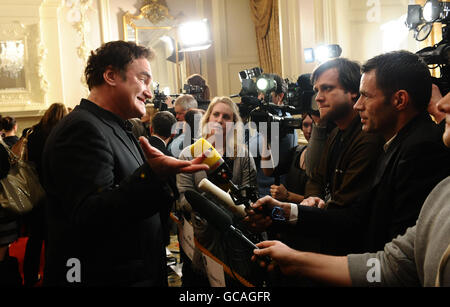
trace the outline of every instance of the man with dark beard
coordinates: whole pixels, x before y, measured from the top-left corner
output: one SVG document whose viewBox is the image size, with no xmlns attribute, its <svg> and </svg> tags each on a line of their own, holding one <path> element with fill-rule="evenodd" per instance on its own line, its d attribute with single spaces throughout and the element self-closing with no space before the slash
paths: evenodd
<svg viewBox="0 0 450 307">
<path fill-rule="evenodd" d="M 359 64 L 344 58 L 338 58 L 323 63 L 314 70 L 311 78 L 316 94 L 316 101 L 319 107 L 321 117 L 321 121 L 333 122 L 336 126 L 327 139 L 318 168 L 307 183 L 304 204 L 313 203 L 319 199 L 323 201 L 323 206 L 329 209 L 340 209 L 355 201 L 364 189 L 368 187 L 371 176 L 374 172 L 377 160 L 382 150 L 383 141 L 380 136 L 362 131 L 361 120 L 357 111 L 352 108 L 359 97 L 359 88 L 361 76 Z M 352 249 L 351 243 L 342 238 L 337 239 L 328 237 L 320 241 L 320 245 L 312 249 L 335 255 L 344 254 Z"/>
</svg>

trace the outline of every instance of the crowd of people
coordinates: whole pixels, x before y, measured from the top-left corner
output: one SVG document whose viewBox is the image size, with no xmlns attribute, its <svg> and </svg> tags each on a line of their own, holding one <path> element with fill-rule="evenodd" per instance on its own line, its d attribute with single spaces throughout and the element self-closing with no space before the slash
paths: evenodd
<svg viewBox="0 0 450 307">
<path fill-rule="evenodd" d="M 194 96 L 185 94 L 178 97 L 169 111 L 154 110 L 145 104 L 152 96 L 150 85 L 153 77 L 149 60 L 154 56 L 151 50 L 131 42 L 115 41 L 103 45 L 90 55 L 84 74 L 91 94 L 69 113 L 63 103 L 52 104 L 40 121 L 28 131 L 29 159 L 34 162 L 47 197 L 23 221 L 13 218 L 0 208 L 0 283 L 5 286 L 22 284 L 13 258 L 8 255 L 8 247 L 19 235 L 19 221 L 26 225 L 28 238 L 24 267 L 24 286 L 33 286 L 38 282 L 39 254 L 45 241 L 45 259 L 44 286 L 167 286 L 166 248 L 172 231 L 170 214 L 176 217 L 179 224 L 188 223 L 192 228 L 196 243 L 189 252 L 180 244 L 183 286 L 207 287 L 218 283 L 210 274 L 204 256 L 205 251 L 227 267 L 226 286 L 241 285 L 243 280 L 271 286 L 321 286 L 325 285 L 368 286 L 450 286 L 450 205 L 449 200 L 450 148 L 450 94 L 443 97 L 438 87 L 434 85 L 427 65 L 415 54 L 405 51 L 397 51 L 379 55 L 362 64 L 345 58 L 332 59 L 317 66 L 310 77 L 319 111 L 311 110 L 302 114 L 302 133 L 309 144 L 298 145 L 298 131 L 293 130 L 273 138 L 261 131 L 248 131 L 238 106 L 228 97 L 213 97 L 205 110 L 200 108 Z M 231 237 L 199 212 L 186 196 L 187 191 L 203 192 L 198 186 L 206 178 L 224 192 L 245 187 L 254 190 L 243 219 L 224 209 L 241 233 L 254 242 L 259 249 L 254 249 L 238 237 Z M 207 154 L 194 155 L 192 145 L 201 138 L 208 140 L 221 156 L 231 176 L 220 178 L 206 165 Z M 2 119 L 3 144 L 0 148 L 2 178 L 9 172 L 6 148 L 17 142 L 17 125 L 12 117 Z M 280 106 L 286 103 L 287 85 L 280 76 L 269 74 L 277 85 L 275 90 L 260 97 Z M 369 279 L 370 263 L 380 263 L 379 270 Z M 192 79 L 205 87 L 206 81 L 196 74 Z M 209 199 L 221 204 L 213 195 L 204 194 Z"/>
</svg>

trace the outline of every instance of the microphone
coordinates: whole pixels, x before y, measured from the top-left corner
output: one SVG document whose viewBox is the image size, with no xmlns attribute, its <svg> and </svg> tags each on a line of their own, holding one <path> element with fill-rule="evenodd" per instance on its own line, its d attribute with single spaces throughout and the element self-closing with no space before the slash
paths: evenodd
<svg viewBox="0 0 450 307">
<path fill-rule="evenodd" d="M 198 189 L 211 195 L 215 197 L 228 209 L 237 217 L 241 219 L 248 215 L 245 209 L 245 205 L 236 206 L 230 194 L 227 193 L 215 185 L 205 177 L 198 185 Z"/>
<path fill-rule="evenodd" d="M 232 234 L 236 237 L 244 242 L 253 249 L 260 249 L 238 229 L 232 225 L 233 221 L 229 214 L 225 211 L 209 200 L 197 192 L 193 190 L 187 190 L 184 194 L 187 200 L 195 211 L 196 211 L 212 225 L 216 228 L 221 232 L 227 233 L 228 232 Z"/>
<path fill-rule="evenodd" d="M 204 186 L 199 188 L 216 196 L 223 201 L 228 208 L 239 217 L 244 217 L 247 215 L 244 208 L 239 205 L 243 204 L 245 207 L 249 207 L 251 199 L 254 195 L 255 187 L 248 186 L 241 188 L 234 184 L 231 179 L 232 176 L 230 168 L 214 147 L 205 139 L 201 138 L 192 145 L 190 146 L 191 156 L 196 157 L 202 155 L 207 158 L 202 162 L 210 166 L 207 172 L 211 185 L 204 181 Z M 223 184 L 227 184 L 227 189 L 229 188 L 232 197 L 226 196 L 221 192 L 217 191 L 220 189 L 215 185 L 220 185 Z M 228 202 L 231 197 L 232 203 Z"/>
<path fill-rule="evenodd" d="M 190 146 L 191 156 L 194 157 L 198 157 L 202 155 L 207 158 L 202 162 L 208 165 L 209 169 L 207 172 L 208 176 L 214 176 L 219 178 L 223 180 L 230 181 L 232 176 L 231 171 L 229 167 L 221 156 L 213 146 L 205 139 L 201 138 L 202 139 L 197 140 L 194 144 Z"/>
</svg>

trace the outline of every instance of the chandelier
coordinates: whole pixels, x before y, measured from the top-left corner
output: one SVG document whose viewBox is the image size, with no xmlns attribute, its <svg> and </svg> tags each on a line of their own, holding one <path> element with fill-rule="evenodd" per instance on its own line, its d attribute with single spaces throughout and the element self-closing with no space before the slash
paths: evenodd
<svg viewBox="0 0 450 307">
<path fill-rule="evenodd" d="M 23 41 L 2 41 L 0 44 L 0 73 L 5 76 L 14 79 L 18 78 L 19 75 L 23 69 L 24 65 L 24 45 Z"/>
</svg>

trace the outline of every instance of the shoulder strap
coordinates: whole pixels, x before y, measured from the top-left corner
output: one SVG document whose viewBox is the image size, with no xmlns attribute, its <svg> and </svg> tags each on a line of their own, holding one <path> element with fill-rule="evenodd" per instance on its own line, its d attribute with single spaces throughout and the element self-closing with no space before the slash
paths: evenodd
<svg viewBox="0 0 450 307">
<path fill-rule="evenodd" d="M 19 158 L 10 148 L 4 141 L 3 138 L 0 137 L 0 144 L 5 148 L 8 153 L 9 157 L 9 161 L 11 165 L 16 163 L 19 159 Z"/>
<path fill-rule="evenodd" d="M 26 161 L 28 160 L 28 139 L 30 135 L 35 131 L 33 130 L 35 129 L 31 128 L 27 131 L 26 135 L 23 140 L 22 147 L 21 145 L 20 158 L 21 160 Z"/>
</svg>

